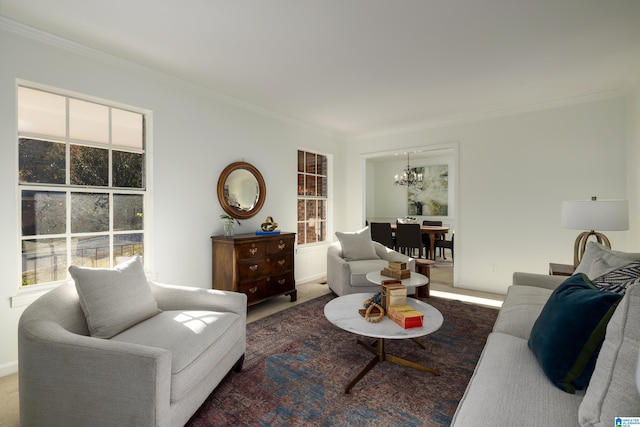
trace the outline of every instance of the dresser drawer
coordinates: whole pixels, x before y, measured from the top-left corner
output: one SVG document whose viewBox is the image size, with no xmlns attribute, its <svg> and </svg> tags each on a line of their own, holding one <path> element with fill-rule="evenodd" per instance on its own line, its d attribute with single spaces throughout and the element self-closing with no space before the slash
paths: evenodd
<svg viewBox="0 0 640 427">
<path fill-rule="evenodd" d="M 293 256 L 290 254 L 284 254 L 280 255 L 273 255 L 268 257 L 267 262 L 268 267 L 267 274 L 272 275 L 280 274 L 292 270 L 293 262 Z"/>
<path fill-rule="evenodd" d="M 278 237 L 268 242 L 268 254 L 273 255 L 285 253 L 293 253 L 293 249 L 294 239 L 290 237 Z"/>
<path fill-rule="evenodd" d="M 272 293 L 276 294 L 279 293 L 283 293 L 291 290 L 295 288 L 295 284 L 292 272 L 288 272 L 283 274 L 270 276 L 267 280 L 268 285 Z"/>
<path fill-rule="evenodd" d="M 238 278 L 239 282 L 243 282 L 252 281 L 262 278 L 269 274 L 268 270 L 269 268 L 267 263 L 265 259 L 248 259 L 238 263 Z"/>
<path fill-rule="evenodd" d="M 267 254 L 268 246 L 268 242 L 247 242 L 236 245 L 236 249 L 238 253 L 238 259 L 244 260 L 248 259 L 259 258 L 264 258 Z"/>
</svg>

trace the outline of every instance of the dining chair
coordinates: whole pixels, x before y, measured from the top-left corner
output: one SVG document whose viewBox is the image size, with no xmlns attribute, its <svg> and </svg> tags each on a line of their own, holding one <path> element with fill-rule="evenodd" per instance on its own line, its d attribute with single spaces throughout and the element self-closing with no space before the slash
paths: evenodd
<svg viewBox="0 0 640 427">
<path fill-rule="evenodd" d="M 424 247 L 422 239 L 422 235 L 419 224 L 405 224 L 397 223 L 396 234 L 396 249 L 402 253 L 412 256 L 414 250 L 418 248 L 418 258 L 422 257 Z"/>
<path fill-rule="evenodd" d="M 390 223 L 370 222 L 370 228 L 371 236 L 372 240 L 380 243 L 391 249 L 395 249 L 393 234 Z"/>
<path fill-rule="evenodd" d="M 422 237 L 423 243 L 425 247 L 425 252 L 426 252 L 425 256 L 426 258 L 430 258 L 431 257 L 430 250 L 430 238 L 429 234 L 424 233 Z M 425 226 L 442 226 L 444 222 L 440 221 L 423 220 L 422 225 Z M 438 238 L 442 238 L 442 236 L 438 236 Z"/>
<path fill-rule="evenodd" d="M 451 240 L 441 239 L 437 239 L 435 242 L 435 248 L 439 248 L 441 257 L 446 260 L 445 248 L 451 250 L 451 257 L 454 262 L 454 243 L 455 233 L 453 230 L 451 233 Z"/>
</svg>

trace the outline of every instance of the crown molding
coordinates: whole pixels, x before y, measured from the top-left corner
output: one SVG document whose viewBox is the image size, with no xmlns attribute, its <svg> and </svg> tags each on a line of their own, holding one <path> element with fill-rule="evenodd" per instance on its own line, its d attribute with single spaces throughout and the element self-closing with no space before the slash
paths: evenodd
<svg viewBox="0 0 640 427">
<path fill-rule="evenodd" d="M 346 141 L 346 136 L 297 118 L 256 105 L 249 102 L 178 77 L 105 52 L 67 39 L 10 19 L 0 15 L 0 28 L 74 53 L 100 61 L 106 64 L 115 66 L 121 69 L 146 75 L 150 77 L 182 88 L 196 94 L 204 93 L 220 102 L 270 118 L 294 126 L 299 127 L 337 139 Z"/>
</svg>

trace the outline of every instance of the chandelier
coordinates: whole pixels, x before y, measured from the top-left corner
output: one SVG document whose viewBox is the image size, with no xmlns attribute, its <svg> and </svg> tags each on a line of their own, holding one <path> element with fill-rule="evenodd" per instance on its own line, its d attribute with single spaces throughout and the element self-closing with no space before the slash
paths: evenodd
<svg viewBox="0 0 640 427">
<path fill-rule="evenodd" d="M 399 175 L 395 175 L 395 184 L 402 186 L 420 186 L 423 182 L 423 173 L 418 173 L 415 168 L 410 168 L 409 157 L 409 153 L 407 153 L 407 166 L 405 170 Z"/>
</svg>

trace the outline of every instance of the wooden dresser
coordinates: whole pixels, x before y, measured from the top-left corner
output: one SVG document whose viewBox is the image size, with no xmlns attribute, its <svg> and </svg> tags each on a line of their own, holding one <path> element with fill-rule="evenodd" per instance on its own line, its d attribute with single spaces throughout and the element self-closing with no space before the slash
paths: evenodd
<svg viewBox="0 0 640 427">
<path fill-rule="evenodd" d="M 248 305 L 252 305 L 280 295 L 289 295 L 292 302 L 297 300 L 297 292 L 295 287 L 294 264 L 294 251 L 295 233 L 287 233 L 283 232 L 279 234 L 266 235 L 240 234 L 232 237 L 212 236 L 213 278 L 213 289 L 236 291 L 244 293 L 248 296 Z"/>
</svg>

